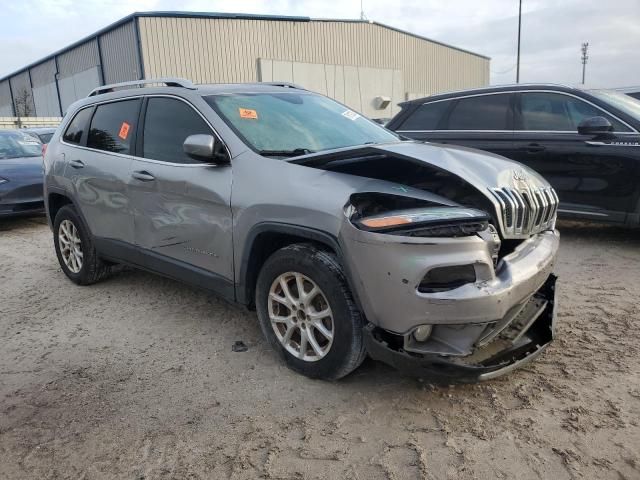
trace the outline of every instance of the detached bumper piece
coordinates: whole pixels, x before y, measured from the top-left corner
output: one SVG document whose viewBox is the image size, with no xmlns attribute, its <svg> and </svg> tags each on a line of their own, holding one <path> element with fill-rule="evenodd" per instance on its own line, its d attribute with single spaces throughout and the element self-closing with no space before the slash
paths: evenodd
<svg viewBox="0 0 640 480">
<path fill-rule="evenodd" d="M 479 381 L 492 379 L 505 374 L 531 361 L 543 352 L 553 339 L 556 310 L 555 299 L 555 285 L 557 277 L 552 274 L 538 291 L 532 296 L 522 313 L 529 311 L 531 315 L 520 315 L 508 325 L 493 324 L 490 328 L 491 335 L 483 335 L 472 354 L 464 357 L 413 353 L 404 351 L 402 337 L 393 335 L 370 324 L 364 328 L 365 345 L 369 354 L 373 359 L 381 361 L 409 375 L 426 379 L 435 383 L 475 383 Z"/>
</svg>

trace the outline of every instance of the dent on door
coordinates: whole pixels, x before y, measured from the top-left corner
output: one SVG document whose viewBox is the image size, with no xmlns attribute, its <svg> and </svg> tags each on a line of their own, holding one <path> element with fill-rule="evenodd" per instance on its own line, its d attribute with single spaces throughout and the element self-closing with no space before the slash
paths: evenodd
<svg viewBox="0 0 640 480">
<path fill-rule="evenodd" d="M 230 200 L 230 168 L 206 166 L 187 166 L 181 167 L 156 165 L 151 168 L 133 170 L 155 177 L 153 181 L 135 180 L 138 199 L 136 201 L 139 211 L 136 216 L 136 239 L 140 246 L 179 261 L 205 269 L 232 280 L 232 253 Z"/>
</svg>

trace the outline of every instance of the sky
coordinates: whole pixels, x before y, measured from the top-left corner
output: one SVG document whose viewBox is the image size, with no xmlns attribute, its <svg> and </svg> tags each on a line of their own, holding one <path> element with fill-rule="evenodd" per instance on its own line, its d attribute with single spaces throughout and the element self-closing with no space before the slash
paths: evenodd
<svg viewBox="0 0 640 480">
<path fill-rule="evenodd" d="M 640 0 L 523 0 L 520 82 L 548 82 L 575 85 L 580 84 L 582 71 L 580 46 L 584 42 L 589 42 L 589 57 L 586 74 L 587 86 L 611 88 L 640 85 Z M 134 11 L 163 11 L 172 10 L 294 15 L 322 18 L 354 19 L 360 17 L 361 0 L 181 0 L 24 0 L 17 2 L 5 0 L 0 11 L 0 78 L 65 46 L 88 35 Z M 491 57 L 491 84 L 515 83 L 518 0 L 362 0 L 366 18 Z"/>
</svg>

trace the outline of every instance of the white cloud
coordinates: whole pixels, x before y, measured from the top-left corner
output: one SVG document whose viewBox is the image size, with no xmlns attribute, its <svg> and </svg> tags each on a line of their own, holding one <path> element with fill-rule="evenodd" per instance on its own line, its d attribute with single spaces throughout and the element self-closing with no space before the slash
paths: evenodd
<svg viewBox="0 0 640 480">
<path fill-rule="evenodd" d="M 558 2 L 539 0 L 523 0 L 521 81 L 530 82 L 540 81 L 575 84 L 580 80 L 580 43 L 590 41 L 590 59 L 587 68 L 588 83 L 600 86 L 617 86 L 640 83 L 640 57 L 636 51 L 640 41 L 640 2 L 636 0 L 616 0 L 615 5 L 597 0 L 565 0 Z M 20 3 L 5 3 L 0 28 L 0 76 L 7 74 L 103 27 L 134 11 L 157 10 L 184 10 L 293 15 L 326 18 L 359 18 L 360 0 L 329 2 L 325 0 L 190 0 L 183 1 L 158 0 L 24 0 Z M 509 83 L 515 80 L 515 63 L 518 4 L 517 0 L 452 0 L 445 2 L 438 0 L 364 0 L 364 8 L 368 18 L 492 57 L 491 65 L 492 83 Z"/>
</svg>

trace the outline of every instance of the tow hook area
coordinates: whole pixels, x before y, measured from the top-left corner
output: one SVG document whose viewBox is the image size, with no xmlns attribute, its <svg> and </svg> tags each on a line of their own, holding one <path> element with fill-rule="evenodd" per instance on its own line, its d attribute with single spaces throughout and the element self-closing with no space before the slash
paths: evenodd
<svg viewBox="0 0 640 480">
<path fill-rule="evenodd" d="M 513 324 L 511 329 L 502 328 L 501 334 L 496 336 L 501 348 L 496 350 L 494 342 L 484 343 L 469 355 L 464 357 L 430 354 L 422 354 L 409 352 L 404 349 L 404 336 L 396 335 L 369 324 L 364 329 L 365 344 L 370 357 L 388 364 L 409 375 L 426 379 L 435 383 L 473 383 L 494 378 L 507 373 L 536 358 L 553 341 L 556 308 L 555 301 L 555 285 L 557 278 L 552 273 L 534 296 L 536 303 L 544 302 L 544 307 L 540 309 L 531 309 L 533 318 L 528 321 L 521 318 Z M 514 335 L 513 328 L 521 330 Z"/>
</svg>

